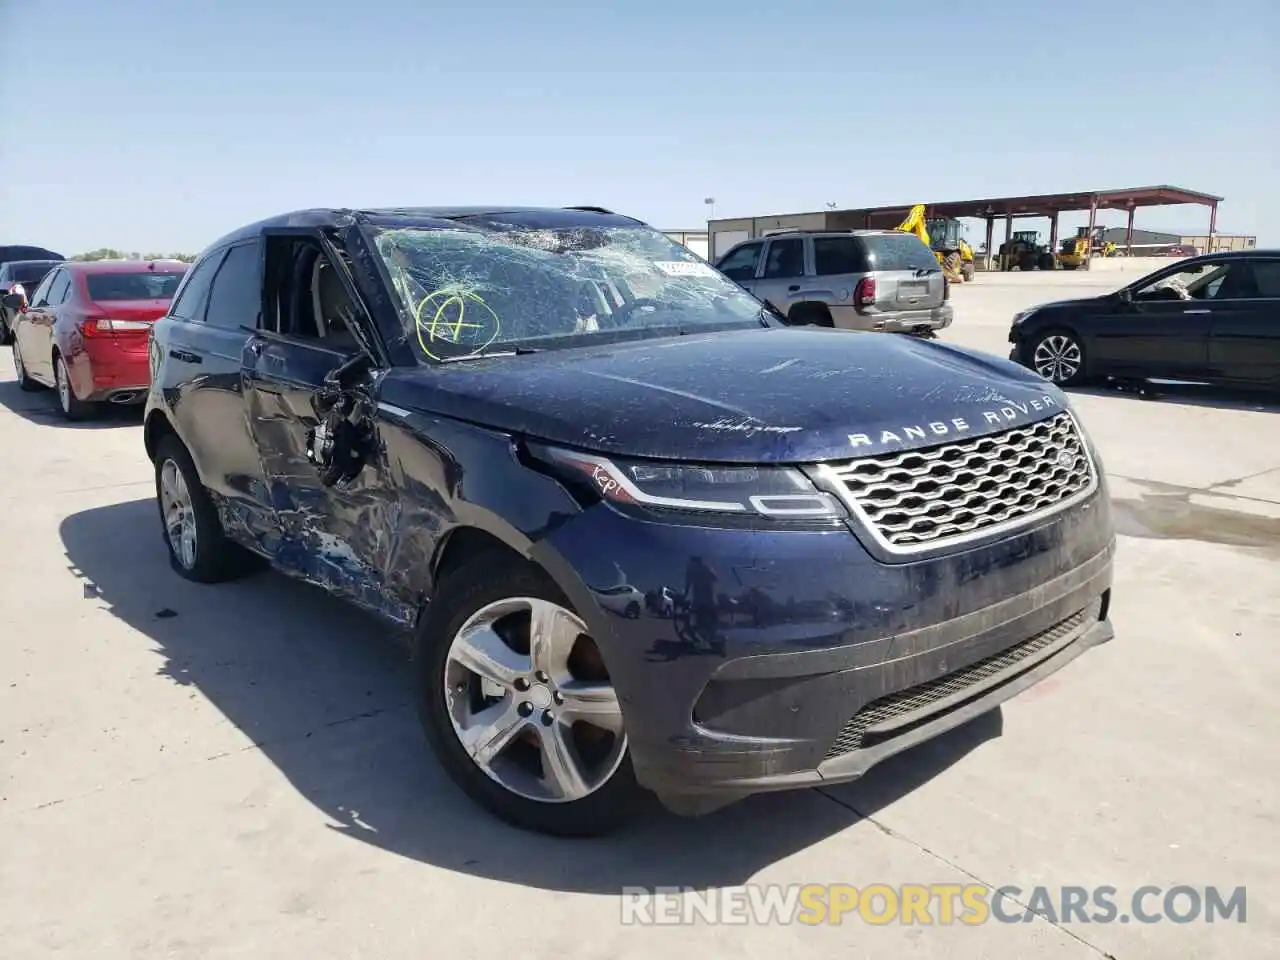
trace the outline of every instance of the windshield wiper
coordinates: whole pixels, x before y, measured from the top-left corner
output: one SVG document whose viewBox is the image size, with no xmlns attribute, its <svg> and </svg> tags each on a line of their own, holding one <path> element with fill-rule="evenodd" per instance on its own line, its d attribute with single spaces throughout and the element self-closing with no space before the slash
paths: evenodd
<svg viewBox="0 0 1280 960">
<path fill-rule="evenodd" d="M 518 346 L 510 350 L 492 351 L 441 358 L 438 362 L 442 364 L 472 361 L 494 358 L 527 355 L 541 352 L 540 348 L 524 346 Z"/>
</svg>

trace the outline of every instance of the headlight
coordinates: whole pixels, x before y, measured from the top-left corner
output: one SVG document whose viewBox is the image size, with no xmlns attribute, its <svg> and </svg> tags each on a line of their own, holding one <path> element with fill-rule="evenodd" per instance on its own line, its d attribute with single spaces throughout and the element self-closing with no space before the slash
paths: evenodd
<svg viewBox="0 0 1280 960">
<path fill-rule="evenodd" d="M 653 461 L 621 460 L 540 445 L 530 446 L 530 452 L 538 459 L 557 468 L 568 478 L 587 484 L 602 498 L 621 507 L 646 507 L 654 509 L 786 519 L 835 519 L 845 515 L 837 499 L 816 489 L 800 471 L 790 467 L 676 464 Z"/>
</svg>

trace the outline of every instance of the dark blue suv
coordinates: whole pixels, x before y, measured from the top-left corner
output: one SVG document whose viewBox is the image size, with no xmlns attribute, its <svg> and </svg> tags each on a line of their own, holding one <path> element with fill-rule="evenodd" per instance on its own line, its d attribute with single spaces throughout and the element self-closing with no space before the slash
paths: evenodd
<svg viewBox="0 0 1280 960">
<path fill-rule="evenodd" d="M 674 812 L 695 816 L 752 793 L 854 779 L 879 760 L 986 711 L 1112 635 L 1108 618 L 1114 538 L 1102 466 L 1063 394 L 1042 378 L 1003 359 L 914 338 L 785 325 L 781 318 L 687 250 L 641 222 L 596 208 L 498 208 L 299 211 L 237 230 L 201 254 L 153 334 L 145 440 L 155 471 L 164 539 L 180 576 L 213 583 L 265 561 L 412 630 L 415 691 L 427 737 L 452 778 L 474 799 L 508 821 L 556 834 L 591 834 L 616 826 L 651 790 Z"/>
</svg>

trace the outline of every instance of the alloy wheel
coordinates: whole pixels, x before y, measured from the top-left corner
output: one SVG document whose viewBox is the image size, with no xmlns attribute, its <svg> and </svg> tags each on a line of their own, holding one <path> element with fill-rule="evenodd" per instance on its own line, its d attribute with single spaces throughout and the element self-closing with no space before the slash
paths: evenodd
<svg viewBox="0 0 1280 960">
<path fill-rule="evenodd" d="M 59 357 L 55 364 L 55 378 L 60 405 L 65 413 L 69 413 L 71 409 L 71 392 L 69 380 L 64 361 Z"/>
<path fill-rule="evenodd" d="M 185 478 L 178 464 L 169 458 L 162 465 L 160 486 L 161 506 L 167 539 L 175 557 L 184 569 L 190 570 L 195 567 L 197 552 L 197 528 L 193 504 Z"/>
<path fill-rule="evenodd" d="M 444 669 L 444 695 L 453 730 L 469 757 L 487 776 L 512 793 L 533 801 L 563 803 L 585 798 L 609 782 L 625 756 L 627 743 L 619 701 L 582 619 L 556 603 L 532 597 L 516 597 L 487 604 L 468 619 L 450 642 Z"/>
<path fill-rule="evenodd" d="M 1037 345 L 1033 354 L 1032 365 L 1038 374 L 1056 384 L 1066 383 L 1074 378 L 1079 372 L 1082 362 L 1082 353 L 1079 345 L 1072 337 L 1062 334 L 1053 334 L 1042 339 Z"/>
</svg>

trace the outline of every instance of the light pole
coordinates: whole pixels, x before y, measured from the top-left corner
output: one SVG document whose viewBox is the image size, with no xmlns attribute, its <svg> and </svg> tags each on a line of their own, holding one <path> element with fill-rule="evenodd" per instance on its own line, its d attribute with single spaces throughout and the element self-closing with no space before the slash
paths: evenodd
<svg viewBox="0 0 1280 960">
<path fill-rule="evenodd" d="M 715 220 L 715 203 L 716 201 L 714 197 L 706 197 L 704 200 L 704 204 L 710 207 L 709 220 Z"/>
</svg>

